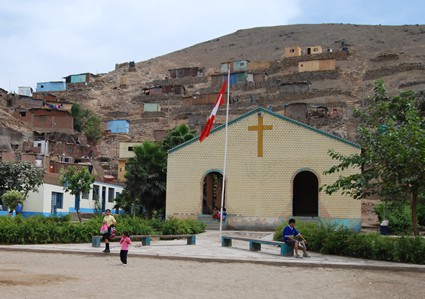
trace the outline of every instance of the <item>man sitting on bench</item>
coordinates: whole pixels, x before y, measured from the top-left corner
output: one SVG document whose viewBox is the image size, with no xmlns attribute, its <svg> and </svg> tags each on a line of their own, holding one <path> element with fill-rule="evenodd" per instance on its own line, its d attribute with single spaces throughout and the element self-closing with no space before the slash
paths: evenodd
<svg viewBox="0 0 425 299">
<path fill-rule="evenodd" d="M 307 242 L 301 234 L 296 230 L 295 225 L 295 220 L 291 218 L 292 219 L 289 219 L 288 225 L 284 228 L 283 233 L 283 241 L 288 245 L 294 248 L 295 250 L 295 257 L 297 258 L 301 258 L 301 257 L 298 253 L 298 248 L 301 248 L 303 252 L 303 257 L 310 257 L 310 256 L 306 251 L 306 244 Z M 302 239 L 302 241 L 298 241 L 297 237 Z"/>
</svg>

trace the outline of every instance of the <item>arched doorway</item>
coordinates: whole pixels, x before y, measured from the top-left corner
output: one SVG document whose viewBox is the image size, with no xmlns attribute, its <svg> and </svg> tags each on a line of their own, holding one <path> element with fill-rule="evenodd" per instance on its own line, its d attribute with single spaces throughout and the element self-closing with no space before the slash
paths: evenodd
<svg viewBox="0 0 425 299">
<path fill-rule="evenodd" d="M 202 214 L 212 214 L 213 208 L 215 205 L 219 210 L 221 207 L 221 197 L 222 191 L 223 177 L 221 173 L 217 172 L 211 172 L 204 176 L 203 185 L 203 193 Z"/>
<path fill-rule="evenodd" d="M 313 217 L 318 216 L 318 179 L 316 175 L 312 172 L 308 171 L 302 171 L 295 176 L 293 183 L 293 216 L 309 216 Z"/>
</svg>

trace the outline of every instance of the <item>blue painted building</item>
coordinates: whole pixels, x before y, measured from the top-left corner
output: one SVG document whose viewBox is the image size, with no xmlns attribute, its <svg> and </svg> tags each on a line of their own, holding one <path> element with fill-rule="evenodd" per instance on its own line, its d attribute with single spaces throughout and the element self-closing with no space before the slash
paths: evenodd
<svg viewBox="0 0 425 299">
<path fill-rule="evenodd" d="M 107 124 L 107 130 L 111 131 L 111 133 L 123 133 L 128 134 L 130 125 L 128 120 L 109 120 Z"/>
<path fill-rule="evenodd" d="M 48 92 L 61 91 L 65 91 L 66 89 L 66 83 L 62 81 L 53 81 L 49 82 L 41 82 L 37 83 L 36 92 Z"/>
<path fill-rule="evenodd" d="M 66 83 L 84 83 L 92 81 L 93 75 L 94 74 L 88 73 L 82 73 L 80 74 L 75 74 L 64 77 Z"/>
</svg>

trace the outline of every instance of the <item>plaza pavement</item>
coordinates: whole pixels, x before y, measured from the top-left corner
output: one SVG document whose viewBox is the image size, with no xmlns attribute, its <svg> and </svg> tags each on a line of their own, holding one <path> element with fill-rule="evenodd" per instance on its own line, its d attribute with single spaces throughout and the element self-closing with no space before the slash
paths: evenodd
<svg viewBox="0 0 425 299">
<path fill-rule="evenodd" d="M 425 265 L 419 265 L 387 262 L 319 254 L 314 252 L 309 252 L 312 257 L 299 259 L 292 257 L 284 257 L 279 255 L 280 247 L 263 244 L 259 252 L 249 251 L 249 242 L 234 240 L 232 247 L 222 247 L 220 241 L 220 231 L 210 230 L 196 236 L 196 245 L 186 245 L 186 239 L 174 240 L 165 240 L 151 239 L 151 246 L 142 246 L 140 241 L 134 241 L 129 250 L 129 258 L 153 258 L 197 261 L 201 262 L 250 263 L 289 267 L 309 267 L 378 270 L 419 272 L 425 272 Z M 66 254 L 103 255 L 104 243 L 99 247 L 92 247 L 92 243 L 82 243 L 80 244 L 48 244 L 26 245 L 0 245 L 0 250 L 35 252 L 42 252 Z M 222 235 L 233 235 L 258 239 L 272 240 L 273 232 L 222 231 Z M 120 247 L 119 242 L 111 242 L 111 255 L 119 255 Z"/>
</svg>

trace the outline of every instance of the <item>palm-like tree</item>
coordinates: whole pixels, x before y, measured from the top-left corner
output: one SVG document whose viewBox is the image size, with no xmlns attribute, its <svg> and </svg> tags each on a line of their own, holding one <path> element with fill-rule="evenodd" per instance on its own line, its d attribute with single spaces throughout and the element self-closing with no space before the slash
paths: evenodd
<svg viewBox="0 0 425 299">
<path fill-rule="evenodd" d="M 162 142 L 162 146 L 165 152 L 172 148 L 176 146 L 194 138 L 196 134 L 196 130 L 190 129 L 186 124 L 182 124 L 175 127 L 167 132 L 168 136 L 164 138 Z"/>
<path fill-rule="evenodd" d="M 150 217 L 153 210 L 164 208 L 165 206 L 166 174 L 166 154 L 162 149 L 160 145 L 150 141 L 146 141 L 140 146 L 134 148 L 135 157 L 130 158 L 126 166 L 127 171 L 125 176 L 126 180 L 125 192 L 132 195 L 134 201 L 139 201 L 142 206 L 146 209 L 147 216 Z"/>
</svg>

